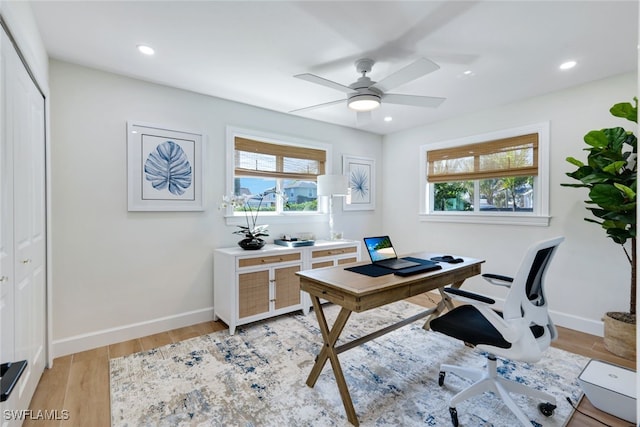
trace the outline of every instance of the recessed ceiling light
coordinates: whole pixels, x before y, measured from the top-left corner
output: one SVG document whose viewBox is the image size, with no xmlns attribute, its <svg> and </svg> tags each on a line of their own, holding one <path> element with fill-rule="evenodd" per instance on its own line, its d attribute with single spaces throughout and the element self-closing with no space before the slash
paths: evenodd
<svg viewBox="0 0 640 427">
<path fill-rule="evenodd" d="M 469 69 L 468 69 L 457 75 L 457 78 L 462 79 L 466 79 L 473 78 L 475 75 L 474 71 Z"/>
<path fill-rule="evenodd" d="M 561 64 L 559 68 L 562 70 L 568 70 L 576 66 L 577 64 L 577 62 L 572 60 L 568 61 L 567 61 Z"/>
<path fill-rule="evenodd" d="M 152 55 L 155 53 L 154 49 L 146 45 L 145 45 L 139 44 L 141 45 L 137 45 L 137 49 L 142 53 L 146 55 Z"/>
<path fill-rule="evenodd" d="M 383 120 L 386 122 L 390 122 L 394 119 L 390 116 L 385 116 Z"/>
</svg>

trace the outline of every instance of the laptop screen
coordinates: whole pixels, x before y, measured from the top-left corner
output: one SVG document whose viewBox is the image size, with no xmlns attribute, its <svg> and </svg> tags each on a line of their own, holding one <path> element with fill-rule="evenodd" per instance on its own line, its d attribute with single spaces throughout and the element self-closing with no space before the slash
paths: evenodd
<svg viewBox="0 0 640 427">
<path fill-rule="evenodd" d="M 389 259 L 393 259 L 398 258 L 390 240 L 389 236 L 382 236 L 380 237 L 368 237 L 364 238 L 365 245 L 372 261 L 375 262 L 384 260 Z"/>
</svg>

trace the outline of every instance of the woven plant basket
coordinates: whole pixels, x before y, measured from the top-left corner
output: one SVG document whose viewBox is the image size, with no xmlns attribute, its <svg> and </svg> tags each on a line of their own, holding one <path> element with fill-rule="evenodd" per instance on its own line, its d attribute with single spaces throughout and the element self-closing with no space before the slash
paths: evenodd
<svg viewBox="0 0 640 427">
<path fill-rule="evenodd" d="M 603 319 L 604 323 L 604 344 L 607 350 L 614 354 L 629 360 L 636 360 L 636 324 L 622 321 L 611 316 L 612 313 L 606 313 Z"/>
</svg>

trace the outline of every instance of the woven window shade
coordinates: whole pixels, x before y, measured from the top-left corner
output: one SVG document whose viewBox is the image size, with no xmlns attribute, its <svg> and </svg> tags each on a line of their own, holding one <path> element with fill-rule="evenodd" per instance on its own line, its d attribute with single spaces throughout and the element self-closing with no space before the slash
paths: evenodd
<svg viewBox="0 0 640 427">
<path fill-rule="evenodd" d="M 326 154 L 324 150 L 276 144 L 236 137 L 234 157 L 236 176 L 246 176 L 308 180 L 315 181 L 317 176 L 325 173 Z"/>
<path fill-rule="evenodd" d="M 474 180 L 505 177 L 524 176 L 538 176 L 538 133 L 530 134 L 473 144 L 443 149 L 427 151 L 427 181 L 431 183 Z"/>
</svg>

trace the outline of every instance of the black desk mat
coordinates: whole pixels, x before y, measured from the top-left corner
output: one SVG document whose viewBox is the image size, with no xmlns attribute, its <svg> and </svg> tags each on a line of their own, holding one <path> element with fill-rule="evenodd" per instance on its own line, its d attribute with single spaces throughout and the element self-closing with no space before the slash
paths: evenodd
<svg viewBox="0 0 640 427">
<path fill-rule="evenodd" d="M 389 274 L 393 274 L 393 270 L 381 267 L 376 266 L 372 264 L 366 264 L 368 265 L 363 265 L 351 267 L 345 267 L 345 271 L 346 270 L 365 275 L 372 277 L 377 277 Z"/>
<path fill-rule="evenodd" d="M 389 269 L 377 266 L 373 264 L 368 264 L 364 265 L 350 267 L 345 267 L 345 271 L 346 270 L 365 275 L 372 277 L 377 277 L 389 274 L 393 274 L 394 270 Z M 407 259 L 405 260 L 416 262 L 420 264 L 432 264 L 433 261 L 417 258 L 411 257 L 404 257 L 401 259 Z"/>
</svg>

